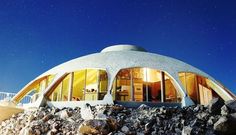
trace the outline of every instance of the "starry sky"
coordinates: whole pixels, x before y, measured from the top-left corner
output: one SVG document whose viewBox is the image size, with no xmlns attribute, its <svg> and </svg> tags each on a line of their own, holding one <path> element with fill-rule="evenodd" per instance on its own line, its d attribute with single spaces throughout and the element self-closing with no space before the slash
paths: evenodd
<svg viewBox="0 0 236 135">
<path fill-rule="evenodd" d="M 236 94 L 236 1 L 232 0 L 225 1 L 207 0 L 134 0 L 65 0 L 1 0 L 0 5 L 0 87 L 0 91 L 17 92 L 30 81 L 42 73 L 57 65 L 77 57 L 97 52 L 108 46 L 116 44 L 132 44 L 140 46 L 151 52 L 160 54 L 176 58 L 194 66 L 204 71 L 223 84 Z"/>
</svg>

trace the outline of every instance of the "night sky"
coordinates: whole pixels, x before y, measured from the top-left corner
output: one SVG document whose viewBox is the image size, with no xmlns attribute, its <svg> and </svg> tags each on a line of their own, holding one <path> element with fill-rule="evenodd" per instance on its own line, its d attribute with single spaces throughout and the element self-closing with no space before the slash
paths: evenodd
<svg viewBox="0 0 236 135">
<path fill-rule="evenodd" d="M 42 73 L 59 64 L 78 57 L 99 51 L 108 46 L 116 44 L 132 44 L 141 46 L 152 52 L 172 57 L 181 60 L 202 70 L 210 75 L 223 84 L 236 94 L 236 0 L 221 1 L 209 0 L 164 0 L 160 1 L 156 0 L 106 0 L 69 0 L 1 0 L 0 6 L 0 91 L 17 92 L 30 81 Z"/>
</svg>

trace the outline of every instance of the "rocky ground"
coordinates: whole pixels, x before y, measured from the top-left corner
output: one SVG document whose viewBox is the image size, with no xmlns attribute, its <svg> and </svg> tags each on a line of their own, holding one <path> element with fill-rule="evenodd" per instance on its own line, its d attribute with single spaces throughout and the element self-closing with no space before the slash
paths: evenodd
<svg viewBox="0 0 236 135">
<path fill-rule="evenodd" d="M 65 108 L 61 109 L 46 107 L 42 107 L 36 110 L 26 111 L 14 116 L 8 120 L 3 121 L 0 126 L 0 135 L 60 135 L 89 134 L 99 134 L 122 135 L 128 134 L 129 135 L 154 135 L 158 134 L 181 135 L 186 135 L 205 134 L 209 135 L 220 134 L 236 134 L 236 101 L 230 101 L 225 103 L 219 99 L 213 99 L 209 105 L 205 107 L 201 105 L 197 105 L 183 108 L 167 108 L 163 107 L 157 108 L 153 108 L 143 105 L 136 109 L 132 108 L 127 108 L 118 105 L 108 106 L 100 106 L 92 107 L 88 106 L 82 109 L 78 108 L 70 109 L 72 108 Z"/>
</svg>

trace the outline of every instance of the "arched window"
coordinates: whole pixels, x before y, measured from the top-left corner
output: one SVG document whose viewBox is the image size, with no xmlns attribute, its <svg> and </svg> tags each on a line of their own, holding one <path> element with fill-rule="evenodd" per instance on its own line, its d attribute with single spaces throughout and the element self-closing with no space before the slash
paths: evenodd
<svg viewBox="0 0 236 135">
<path fill-rule="evenodd" d="M 144 68 L 134 67 L 136 68 L 132 68 L 124 69 L 120 70 L 116 76 L 115 80 L 113 82 L 113 86 L 112 91 L 113 99 L 117 101 L 127 101 L 146 102 L 180 102 L 181 98 L 179 94 L 177 89 L 175 87 L 174 82 L 164 71 L 160 71 L 155 69 L 148 68 Z"/>
<path fill-rule="evenodd" d="M 215 97 L 219 97 L 225 99 L 227 98 L 223 92 L 221 88 L 212 81 L 205 77 L 198 75 L 194 73 L 186 72 L 182 72 L 180 73 L 179 74 L 179 78 L 182 83 L 182 84 L 190 98 L 196 103 L 200 103 L 201 104 L 206 105 Z"/>
<path fill-rule="evenodd" d="M 108 79 L 107 74 L 105 70 L 95 69 L 82 69 L 84 70 L 80 70 L 69 73 L 63 79 L 56 83 L 57 86 L 55 87 L 54 88 L 49 96 L 49 100 L 54 101 L 79 101 L 88 100 L 86 101 L 95 100 L 102 100 L 105 95 L 107 92 Z"/>
</svg>

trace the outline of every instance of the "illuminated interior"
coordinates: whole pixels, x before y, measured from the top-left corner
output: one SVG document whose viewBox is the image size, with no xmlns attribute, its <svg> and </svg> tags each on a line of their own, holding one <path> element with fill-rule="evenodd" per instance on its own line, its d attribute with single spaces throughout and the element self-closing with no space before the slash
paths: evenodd
<svg viewBox="0 0 236 135">
<path fill-rule="evenodd" d="M 142 101 L 151 102 L 179 102 L 181 101 L 181 97 L 173 84 L 173 80 L 164 72 L 159 71 L 159 70 L 148 68 L 130 68 L 128 69 L 123 69 L 119 71 L 113 83 L 112 96 L 113 94 L 113 100 L 120 101 L 131 101 L 144 102 Z"/>
<path fill-rule="evenodd" d="M 105 70 L 93 69 L 83 69 L 85 70 L 81 70 L 73 72 L 68 74 L 64 79 L 57 83 L 57 86 L 52 91 L 50 95 L 49 96 L 49 100 L 54 101 L 81 101 L 85 100 L 89 101 L 98 100 L 102 100 L 105 95 L 107 92 L 108 79 L 107 74 Z"/>
<path fill-rule="evenodd" d="M 221 96 L 218 95 L 223 95 L 222 92 L 222 90 L 220 90 L 219 86 L 218 86 L 210 80 L 204 77 L 193 73 L 185 72 L 181 72 L 180 74 L 179 72 L 179 77 L 182 84 L 190 98 L 196 103 L 200 103 L 201 104 L 206 105 L 215 97 L 219 97 Z M 224 98 L 225 97 L 221 97 L 222 98 Z"/>
</svg>

